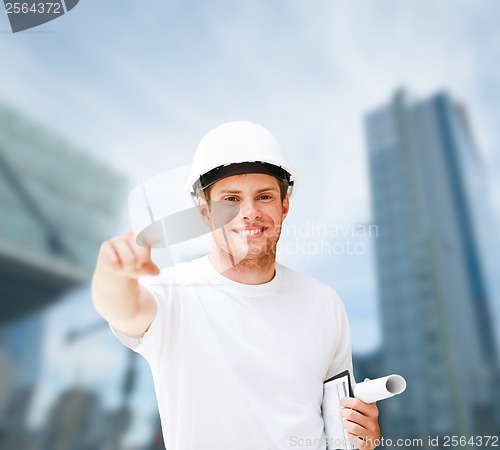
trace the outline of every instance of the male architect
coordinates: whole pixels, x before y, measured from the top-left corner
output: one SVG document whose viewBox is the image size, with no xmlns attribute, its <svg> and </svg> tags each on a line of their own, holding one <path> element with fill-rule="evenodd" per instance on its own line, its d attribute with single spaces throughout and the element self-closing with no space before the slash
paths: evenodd
<svg viewBox="0 0 500 450">
<path fill-rule="evenodd" d="M 190 185 L 202 217 L 211 226 L 212 248 L 208 256 L 160 270 L 150 258 L 150 249 L 137 246 L 132 232 L 104 242 L 99 254 L 92 287 L 94 305 L 122 343 L 146 357 L 152 372 L 167 450 L 240 450 L 325 449 L 321 409 L 324 380 L 346 369 L 352 374 L 352 356 L 348 322 L 342 301 L 330 287 L 276 263 L 276 247 L 284 220 L 289 210 L 289 199 L 294 177 L 277 140 L 265 127 L 248 122 L 229 122 L 211 131 L 201 140 L 194 157 Z M 354 398 L 344 398 L 342 413 L 351 441 L 360 449 L 371 449 L 380 436 L 377 406 Z M 221 227 L 216 211 L 236 206 L 235 216 Z"/>
</svg>

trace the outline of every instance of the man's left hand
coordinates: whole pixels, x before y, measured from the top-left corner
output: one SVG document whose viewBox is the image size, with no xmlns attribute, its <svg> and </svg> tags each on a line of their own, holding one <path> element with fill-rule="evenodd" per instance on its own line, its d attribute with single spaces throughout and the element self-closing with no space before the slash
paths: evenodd
<svg viewBox="0 0 500 450">
<path fill-rule="evenodd" d="M 340 400 L 341 407 L 341 416 L 346 419 L 343 424 L 349 435 L 350 442 L 357 448 L 361 450 L 371 450 L 377 446 L 380 439 L 380 430 L 378 422 L 378 409 L 375 403 L 366 403 L 356 398 L 350 397 L 345 397 Z"/>
</svg>

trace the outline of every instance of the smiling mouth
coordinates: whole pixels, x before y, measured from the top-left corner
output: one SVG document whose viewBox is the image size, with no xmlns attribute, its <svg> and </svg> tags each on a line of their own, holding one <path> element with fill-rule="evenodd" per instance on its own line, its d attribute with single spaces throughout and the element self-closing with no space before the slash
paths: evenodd
<svg viewBox="0 0 500 450">
<path fill-rule="evenodd" d="M 235 229 L 232 231 L 241 236 L 248 237 L 257 237 L 263 234 L 267 227 L 262 227 L 260 228 L 240 229 Z"/>
</svg>

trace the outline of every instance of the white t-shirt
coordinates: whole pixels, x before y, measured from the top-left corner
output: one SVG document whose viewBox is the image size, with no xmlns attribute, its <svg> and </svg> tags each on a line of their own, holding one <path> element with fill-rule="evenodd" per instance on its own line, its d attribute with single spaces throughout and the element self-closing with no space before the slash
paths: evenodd
<svg viewBox="0 0 500 450">
<path fill-rule="evenodd" d="M 207 257 L 165 269 L 157 277 L 145 277 L 140 280 L 153 294 L 158 304 L 157 315 L 142 339 L 134 339 L 113 330 L 121 342 L 144 356 L 151 367 L 166 446 L 167 450 L 242 450 L 325 449 L 321 406 L 324 380 L 346 369 L 352 374 L 351 343 L 347 318 L 343 304 L 336 292 L 327 286 L 277 263 L 275 276 L 268 284 L 248 285 L 232 281 L 217 272 Z"/>
</svg>

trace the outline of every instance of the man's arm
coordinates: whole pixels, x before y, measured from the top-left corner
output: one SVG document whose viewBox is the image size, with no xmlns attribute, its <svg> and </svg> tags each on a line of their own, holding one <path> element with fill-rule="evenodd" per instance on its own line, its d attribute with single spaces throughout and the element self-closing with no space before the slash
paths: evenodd
<svg viewBox="0 0 500 450">
<path fill-rule="evenodd" d="M 134 240 L 133 232 L 123 235 L 104 242 L 101 247 L 92 281 L 92 296 L 94 305 L 98 313 L 114 328 L 131 337 L 137 338 L 142 337 L 148 329 L 156 314 L 156 303 L 151 293 L 138 283 L 138 277 L 144 275 L 157 275 L 160 271 L 151 259 L 151 249 L 138 246 Z"/>
</svg>

